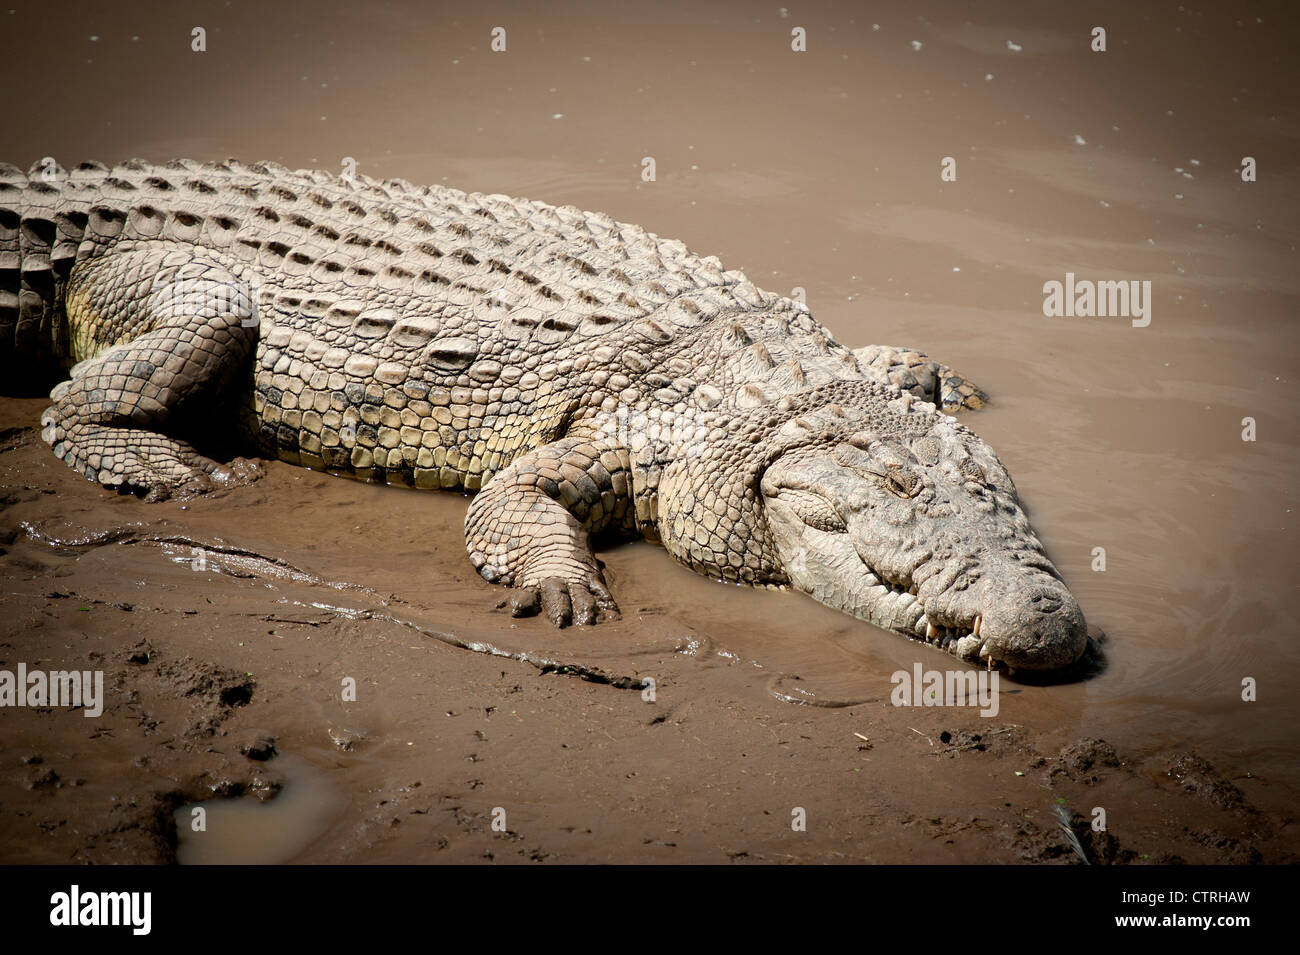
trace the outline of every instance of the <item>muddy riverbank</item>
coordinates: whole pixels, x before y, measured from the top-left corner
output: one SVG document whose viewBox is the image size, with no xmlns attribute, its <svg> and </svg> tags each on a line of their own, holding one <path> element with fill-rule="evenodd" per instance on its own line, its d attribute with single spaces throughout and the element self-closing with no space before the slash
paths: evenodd
<svg viewBox="0 0 1300 955">
<path fill-rule="evenodd" d="M 31 862 L 174 861 L 176 809 L 192 801 L 239 796 L 237 811 L 211 809 L 205 833 L 185 832 L 189 857 L 217 861 L 1028 861 L 1067 863 L 1075 858 L 1055 814 L 1059 805 L 1090 820 L 1095 806 L 1107 810 L 1108 832 L 1079 827 L 1094 862 L 1281 862 L 1295 856 L 1288 789 L 1277 777 L 1243 771 L 1229 758 L 1186 745 L 1143 746 L 1143 732 L 1093 734 L 1087 683 L 1037 687 L 1004 681 L 995 718 L 971 708 L 895 708 L 888 674 L 916 659 L 943 668 L 943 656 L 885 633 L 863 639 L 860 626 L 795 594 L 742 591 L 691 575 L 648 544 L 626 545 L 602 555 L 626 613 L 618 623 L 556 632 L 542 620 L 515 620 L 493 607 L 501 595 L 474 575 L 459 550 L 463 497 L 364 485 L 275 463 L 258 485 L 189 502 L 152 504 L 100 492 L 50 457 L 33 426 L 40 401 L 1 403 L 5 631 L 0 666 L 50 670 L 91 667 L 105 672 L 104 713 L 93 720 L 74 708 L 9 708 L 0 756 L 0 859 Z M 259 814 L 292 797 L 293 807 L 268 824 L 285 838 L 270 848 Z M 798 808 L 806 813 L 807 831 L 791 829 Z M 504 832 L 491 825 L 504 809 Z"/>
</svg>

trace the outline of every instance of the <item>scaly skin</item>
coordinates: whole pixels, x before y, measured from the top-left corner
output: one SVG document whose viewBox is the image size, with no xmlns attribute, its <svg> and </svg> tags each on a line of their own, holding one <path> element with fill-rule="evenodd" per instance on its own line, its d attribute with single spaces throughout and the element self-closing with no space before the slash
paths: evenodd
<svg viewBox="0 0 1300 955">
<path fill-rule="evenodd" d="M 984 442 L 939 410 L 980 407 L 985 396 L 969 382 L 918 352 L 878 345 L 852 352 L 836 342 L 800 304 L 754 287 L 744 276 L 641 229 L 574 208 L 358 177 L 349 181 L 267 165 L 131 162 L 111 170 L 89 163 L 69 173 L 0 167 L 0 373 L 16 389 L 56 381 L 42 436 L 66 463 L 100 484 L 162 496 L 254 481 L 256 463 L 207 457 L 216 439 L 235 437 L 251 454 L 415 487 L 478 490 L 466 518 L 467 551 L 483 578 L 512 587 L 515 613 L 543 611 L 557 626 L 617 612 L 588 541 L 597 532 L 642 533 L 699 573 L 750 585 L 793 586 L 872 623 L 937 644 L 966 659 L 1050 670 L 1077 660 L 1087 642 L 1082 615 L 1030 528 L 1006 471 Z"/>
</svg>

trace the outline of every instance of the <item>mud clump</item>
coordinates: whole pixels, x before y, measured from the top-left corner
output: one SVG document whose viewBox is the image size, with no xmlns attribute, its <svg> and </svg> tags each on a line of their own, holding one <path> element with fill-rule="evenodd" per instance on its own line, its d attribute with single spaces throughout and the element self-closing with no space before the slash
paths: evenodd
<svg viewBox="0 0 1300 955">
<path fill-rule="evenodd" d="M 1143 861 L 1137 852 L 1122 847 L 1118 838 L 1110 831 L 1094 829 L 1088 818 L 1064 806 L 1056 806 L 1051 823 L 1042 827 L 1028 820 L 1016 833 L 1023 845 L 1022 858 L 1030 861 L 1082 865 L 1125 865 Z"/>
<path fill-rule="evenodd" d="M 126 651 L 126 656 L 127 662 L 140 666 L 149 663 L 156 652 L 150 642 L 146 639 L 142 639 L 132 647 Z"/>
<path fill-rule="evenodd" d="M 1215 806 L 1229 810 L 1244 810 L 1248 809 L 1243 793 L 1214 769 L 1204 758 L 1191 754 L 1181 754 L 1174 757 L 1165 775 L 1175 778 L 1183 792 L 1194 794 Z"/>
<path fill-rule="evenodd" d="M 1248 844 L 1237 838 L 1228 836 L 1214 829 L 1196 830 L 1188 827 L 1184 830 L 1193 841 L 1220 854 L 1225 863 L 1237 865 L 1246 864 L 1259 864 L 1263 862 L 1263 856 L 1255 846 Z"/>
<path fill-rule="evenodd" d="M 42 772 L 35 773 L 27 778 L 26 787 L 29 791 L 33 791 L 48 788 L 56 788 L 62 785 L 60 776 L 52 769 L 47 769 Z"/>
<path fill-rule="evenodd" d="M 1064 747 L 1059 757 L 1059 765 L 1053 770 L 1053 774 L 1062 773 L 1068 776 L 1079 779 L 1085 783 L 1096 783 L 1100 778 L 1099 770 L 1104 769 L 1117 769 L 1122 766 L 1122 762 L 1114 748 L 1102 738 L 1084 738 Z"/>
<path fill-rule="evenodd" d="M 257 683 L 250 675 L 217 665 L 198 661 L 186 656 L 178 661 L 159 665 L 156 674 L 161 684 L 179 698 L 194 702 L 193 722 L 186 731 L 186 736 L 213 736 L 235 708 L 250 704 Z"/>
<path fill-rule="evenodd" d="M 187 802 L 197 802 L 212 799 L 231 799 L 248 796 L 264 802 L 274 798 L 284 786 L 284 776 L 272 767 L 260 764 L 244 764 L 248 769 L 234 766 L 216 773 L 203 773 L 191 780 L 189 785 L 172 793 L 177 805 Z"/>
<path fill-rule="evenodd" d="M 275 737 L 263 732 L 256 732 L 245 742 L 240 747 L 240 752 L 250 760 L 265 762 L 277 754 Z"/>
<path fill-rule="evenodd" d="M 1122 848 L 1117 838 L 1108 831 L 1096 831 L 1088 827 L 1080 833 L 1080 838 L 1092 863 L 1104 865 L 1129 864 L 1138 861 L 1138 854 L 1134 851 Z"/>
</svg>

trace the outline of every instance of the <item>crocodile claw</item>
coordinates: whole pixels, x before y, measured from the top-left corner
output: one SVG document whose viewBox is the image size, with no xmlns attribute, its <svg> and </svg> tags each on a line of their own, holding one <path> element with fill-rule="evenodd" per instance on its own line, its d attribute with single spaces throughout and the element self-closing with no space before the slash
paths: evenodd
<svg viewBox="0 0 1300 955">
<path fill-rule="evenodd" d="M 568 580 L 558 577 L 550 577 L 541 581 L 535 586 L 525 586 L 516 588 L 510 599 L 510 610 L 513 617 L 533 616 L 541 611 L 555 627 L 561 628 L 570 624 L 591 625 L 603 620 L 617 618 L 619 611 L 603 582 L 595 577 L 581 580 Z"/>
<path fill-rule="evenodd" d="M 219 465 L 211 473 L 210 478 L 215 486 L 223 488 L 242 486 L 254 483 L 263 476 L 263 468 L 255 461 L 241 457 L 237 457 L 223 465 Z"/>
</svg>

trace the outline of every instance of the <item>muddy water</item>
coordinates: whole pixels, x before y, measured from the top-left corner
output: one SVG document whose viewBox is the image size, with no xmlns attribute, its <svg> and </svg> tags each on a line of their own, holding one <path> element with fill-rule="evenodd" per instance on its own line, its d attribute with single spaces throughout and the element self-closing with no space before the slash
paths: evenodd
<svg viewBox="0 0 1300 955">
<path fill-rule="evenodd" d="M 1300 789 L 1295 757 L 1297 647 L 1293 617 L 1297 443 L 1297 184 L 1293 57 L 1296 16 L 1282 5 L 1191 7 L 1098 3 L 1083 11 L 1049 5 L 917 3 L 866 14 L 850 3 L 795 6 L 736 4 L 552 5 L 542 14 L 491 2 L 449 13 L 425 4 L 230 5 L 197 13 L 159 2 L 46 15 L 49 5 L 11 1 L 0 50 L 8 77 L 45 77 L 39 94 L 12 98 L 0 153 L 8 161 L 236 156 L 334 168 L 353 156 L 362 171 L 600 209 L 711 253 L 772 290 L 805 289 L 813 313 L 845 343 L 891 342 L 926 349 L 985 387 L 994 404 L 967 421 L 1001 453 L 1051 553 L 1104 641 L 1106 669 L 1081 684 L 1019 687 L 1004 700 L 1004 717 L 1044 732 L 1100 734 L 1146 751 L 1188 743 L 1233 769 Z M 664 620 L 683 620 L 741 659 L 801 677 L 800 691 L 831 702 L 885 697 L 891 671 L 949 658 L 846 619 L 795 595 L 741 591 L 690 575 L 649 545 L 629 544 L 603 554 L 630 624 L 618 631 L 628 653 L 672 639 Z M 365 533 L 379 514 L 409 514 L 404 536 L 346 558 L 306 541 L 294 507 L 264 508 L 240 540 L 361 583 L 419 595 L 426 561 L 457 562 L 462 498 L 431 499 L 339 481 L 316 487 L 317 502 Z M 1042 285 L 1070 272 L 1083 279 L 1151 281 L 1152 320 L 1044 317 Z M 485 600 L 468 571 L 427 602 L 455 617 Z M 1106 26 L 1108 52 L 1089 51 L 1089 30 Z M 601 638 L 576 632 L 554 638 L 570 650 Z M 1259 703 L 1241 702 L 1242 679 L 1259 680 Z M 1240 180 L 1242 156 L 1258 159 L 1258 182 Z M 507 52 L 490 52 L 491 27 L 506 27 Z M 807 29 L 807 53 L 790 52 L 793 27 Z M 207 29 L 207 52 L 190 51 L 193 26 Z M 942 158 L 956 159 L 957 181 L 940 181 Z M 642 158 L 654 157 L 657 180 L 642 181 Z M 1256 420 L 1257 441 L 1242 441 L 1244 417 Z M 543 640 L 525 626 L 509 633 L 516 641 Z M 499 641 L 500 624 L 467 623 Z"/>
<path fill-rule="evenodd" d="M 296 754 L 279 754 L 274 765 L 283 777 L 282 788 L 274 798 L 263 803 L 252 797 L 210 800 L 181 806 L 173 813 L 178 839 L 176 855 L 179 864 L 223 865 L 240 864 L 276 864 L 289 861 L 325 831 L 346 802 L 345 796 L 331 785 L 328 774 Z M 196 829 L 196 818 L 202 818 L 202 827 Z"/>
</svg>

